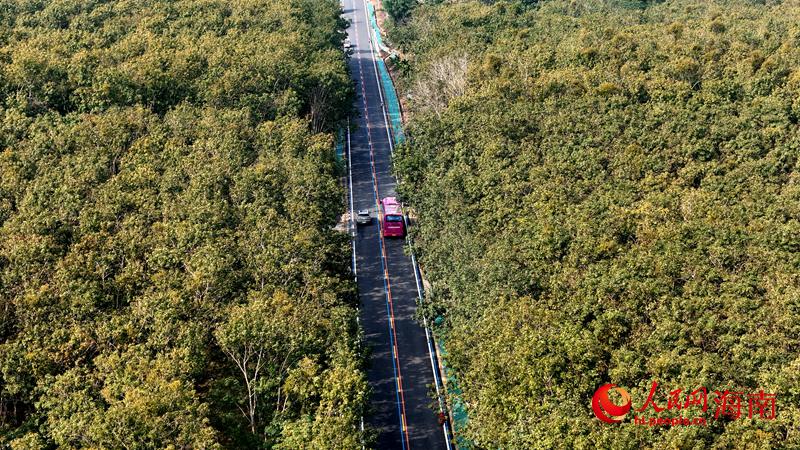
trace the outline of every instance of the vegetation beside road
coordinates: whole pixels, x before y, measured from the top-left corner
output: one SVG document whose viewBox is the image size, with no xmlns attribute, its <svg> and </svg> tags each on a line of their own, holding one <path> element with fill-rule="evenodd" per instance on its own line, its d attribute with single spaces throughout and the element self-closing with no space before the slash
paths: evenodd
<svg viewBox="0 0 800 450">
<path fill-rule="evenodd" d="M 355 286 L 349 278 L 348 239 L 332 230 L 342 206 L 342 191 L 336 179 L 332 132 L 351 109 L 353 90 L 341 50 L 343 35 L 339 3 L 334 0 L 26 1 L 0 2 L 0 301 L 0 448 L 357 448 L 362 444 L 359 423 L 367 393 L 358 344 Z"/>
<path fill-rule="evenodd" d="M 445 317 L 437 332 L 445 337 L 450 362 L 457 375 L 469 413 L 467 435 L 479 448 L 653 448 L 800 446 L 800 303 L 800 6 L 796 2 L 694 1 L 645 2 L 552 0 L 537 3 L 521 1 L 425 3 L 397 16 L 389 38 L 405 52 L 403 90 L 411 95 L 408 142 L 400 148 L 397 162 L 402 194 L 418 212 L 420 225 L 411 230 L 431 285 L 428 315 Z M 611 427 L 593 417 L 589 399 L 599 386 L 610 381 L 628 389 L 636 406 L 644 404 L 653 380 L 659 383 L 657 403 L 666 407 L 668 391 L 708 388 L 708 411 L 666 411 L 659 416 L 715 416 L 714 390 L 744 391 L 741 419 L 709 420 L 709 427 Z M 748 419 L 747 392 L 777 393 L 777 419 Z"/>
</svg>

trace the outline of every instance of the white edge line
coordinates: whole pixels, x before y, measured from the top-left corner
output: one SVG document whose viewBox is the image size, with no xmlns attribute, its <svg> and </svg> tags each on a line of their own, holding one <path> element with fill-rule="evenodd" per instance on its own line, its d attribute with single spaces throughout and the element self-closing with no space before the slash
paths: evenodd
<svg viewBox="0 0 800 450">
<path fill-rule="evenodd" d="M 374 31 L 372 27 L 366 2 L 369 0 L 364 0 L 364 8 L 367 21 L 371 57 L 375 74 L 381 104 L 382 114 L 384 119 L 386 131 L 390 149 L 392 167 L 394 167 L 394 159 L 393 152 L 394 148 L 387 115 L 386 107 L 382 93 L 382 89 L 381 80 L 377 69 L 377 65 L 373 43 L 372 44 Z"/>
<path fill-rule="evenodd" d="M 374 31 L 371 25 L 369 14 L 365 0 L 364 3 L 365 16 L 367 21 L 371 57 L 373 64 L 381 103 L 381 107 L 390 149 L 390 153 L 392 157 L 392 166 L 394 166 L 393 147 L 393 139 L 389 130 L 388 118 L 386 108 L 382 94 L 382 88 L 375 58 L 375 53 L 372 41 L 372 34 Z M 425 331 L 432 371 L 434 377 L 438 400 L 441 412 L 444 411 L 443 404 L 440 392 L 440 381 L 435 367 L 433 352 L 431 346 L 431 338 L 427 321 L 423 316 L 423 323 Z M 418 276 L 418 268 L 414 254 L 407 233 L 406 241 L 411 251 L 412 261 L 418 295 L 421 302 L 423 299 Z M 446 443 L 447 450 L 451 449 L 448 431 L 446 426 L 442 424 L 442 428 Z M 408 224 L 406 220 L 406 231 L 408 228 Z"/>
<path fill-rule="evenodd" d="M 398 413 L 400 414 L 401 426 L 400 432 L 402 448 L 406 450 L 406 444 L 410 447 L 410 442 L 406 443 L 407 430 L 404 426 L 406 422 L 405 413 L 405 406 L 404 401 L 402 407 L 402 414 L 400 411 L 399 395 L 402 390 L 400 385 L 401 379 L 397 372 L 400 364 L 399 358 L 396 352 L 396 342 L 390 334 L 390 341 L 395 342 L 392 346 L 392 352 L 394 359 L 392 363 L 398 365 L 395 369 L 396 392 L 398 396 Z M 379 229 L 379 240 L 381 244 L 381 261 L 384 268 L 384 289 L 386 290 L 387 302 L 387 309 L 390 299 L 390 292 L 387 287 L 389 282 L 388 277 L 388 265 L 386 259 L 384 241 L 382 229 Z M 376 206 L 380 215 L 379 196 L 374 164 L 374 147 L 369 136 L 369 129 L 368 131 L 368 138 L 373 180 L 373 188 Z M 370 52 L 376 72 L 377 68 L 374 58 L 374 50 L 372 42 L 371 26 L 369 22 L 369 14 L 366 5 L 366 0 L 364 0 L 365 19 L 366 23 Z M 369 114 L 368 105 L 362 72 L 361 86 L 364 93 L 362 101 L 365 107 L 366 118 Z M 354 21 L 355 29 L 356 47 L 359 48 L 358 28 L 357 21 Z M 378 89 L 381 100 L 382 110 L 384 107 L 380 84 L 380 80 L 377 80 L 378 84 Z M 389 136 L 390 152 L 392 152 L 392 147 L 391 136 L 387 130 L 387 135 Z M 390 317 L 390 332 L 394 328 L 392 315 Z M 359 60 L 359 70 L 362 71 L 362 65 Z M 385 112 L 384 108 L 384 120 L 387 128 Z M 369 128 L 369 121 L 366 121 L 367 128 Z M 354 1 L 354 11 L 355 9 L 355 0 Z"/>
<path fill-rule="evenodd" d="M 351 145 L 350 126 L 350 121 L 348 117 L 347 122 L 347 141 L 348 163 L 349 190 L 350 204 L 350 231 L 352 254 L 352 268 L 356 283 L 357 281 L 357 274 L 356 243 L 356 228 L 354 214 L 354 198 L 353 193 L 352 170 Z"/>
<path fill-rule="evenodd" d="M 354 202 L 352 176 L 352 160 L 351 156 L 352 150 L 351 146 L 350 123 L 350 119 L 348 116 L 347 121 L 346 135 L 347 137 L 347 155 L 349 196 L 350 198 L 350 215 L 351 229 L 350 231 L 352 255 L 352 269 L 355 283 L 358 282 L 357 270 L 356 237 L 355 235 L 356 231 L 354 220 Z M 360 417 L 360 430 L 363 434 L 365 430 L 365 426 L 363 414 Z M 357 311 L 356 320 L 356 321 L 360 328 L 360 318 Z M 366 448 L 362 440 L 362 450 Z"/>
</svg>

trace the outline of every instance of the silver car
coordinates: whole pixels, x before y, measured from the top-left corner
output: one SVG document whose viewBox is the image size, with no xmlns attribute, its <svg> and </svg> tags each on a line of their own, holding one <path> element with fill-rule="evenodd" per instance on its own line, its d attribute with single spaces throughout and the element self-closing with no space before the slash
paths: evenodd
<svg viewBox="0 0 800 450">
<path fill-rule="evenodd" d="M 372 218 L 368 209 L 363 209 L 365 210 L 361 210 L 357 211 L 356 217 L 356 221 L 357 225 L 368 225 L 372 223 Z"/>
</svg>

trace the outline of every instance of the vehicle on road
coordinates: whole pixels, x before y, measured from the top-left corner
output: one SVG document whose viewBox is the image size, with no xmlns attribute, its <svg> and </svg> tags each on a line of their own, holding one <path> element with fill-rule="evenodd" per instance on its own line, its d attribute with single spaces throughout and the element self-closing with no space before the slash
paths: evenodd
<svg viewBox="0 0 800 450">
<path fill-rule="evenodd" d="M 401 206 L 397 201 L 395 197 L 387 197 L 381 200 L 381 206 L 383 210 L 383 216 L 382 229 L 384 237 L 404 237 L 406 233 L 405 222 Z"/>
<path fill-rule="evenodd" d="M 352 45 L 350 40 L 349 37 L 344 40 L 343 47 L 345 51 L 346 52 L 350 52 L 351 48 L 352 50 Z"/>
<path fill-rule="evenodd" d="M 368 225 L 372 223 L 372 218 L 368 209 L 358 210 L 356 216 L 356 225 Z"/>
</svg>

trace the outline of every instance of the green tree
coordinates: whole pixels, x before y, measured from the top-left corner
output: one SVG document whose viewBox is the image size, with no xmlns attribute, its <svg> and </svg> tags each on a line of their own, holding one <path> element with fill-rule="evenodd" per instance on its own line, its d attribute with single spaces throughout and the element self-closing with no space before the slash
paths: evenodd
<svg viewBox="0 0 800 450">
<path fill-rule="evenodd" d="M 790 383 L 797 378 L 797 290 L 798 144 L 796 135 L 798 87 L 798 5 L 733 2 L 542 2 L 533 9 L 522 3 L 468 1 L 419 6 L 393 39 L 405 48 L 411 70 L 400 86 L 410 92 L 408 141 L 396 151 L 402 194 L 420 219 L 411 230 L 430 286 L 426 311 L 442 318 L 436 322 L 470 419 L 460 434 L 482 448 L 635 448 L 748 447 L 756 441 L 787 448 L 797 447 L 797 391 Z M 780 404 L 776 420 L 713 421 L 709 427 L 600 427 L 589 406 L 594 389 L 609 381 L 628 388 L 637 407 L 643 404 L 653 379 L 665 390 L 698 388 L 777 392 Z M 463 68 L 446 62 L 466 58 Z M 713 419 L 714 403 L 704 415 Z"/>
<path fill-rule="evenodd" d="M 383 5 L 390 16 L 396 21 L 401 21 L 406 18 L 407 18 L 416 3 L 416 0 L 384 0 Z"/>
<path fill-rule="evenodd" d="M 366 401 L 346 237 L 332 230 L 343 204 L 331 134 L 349 112 L 353 91 L 340 45 L 344 27 L 338 1 L 165 0 L 81 2 L 57 0 L 5 3 L 0 8 L 0 97 L 0 397 L 0 448 L 268 448 L 280 444 L 302 422 L 316 423 L 302 441 L 317 444 L 334 435 L 346 443 L 364 442 L 357 423 Z M 265 366 L 258 374 L 252 421 L 238 410 L 248 406 L 246 383 L 231 355 L 238 355 L 237 330 L 244 326 L 261 339 Z M 311 361 L 321 380 L 336 374 L 343 383 L 325 382 L 313 390 L 297 388 L 304 361 Z M 263 319 L 237 312 L 257 307 L 288 316 Z M 289 352 L 283 366 L 273 360 L 277 350 Z"/>
</svg>

